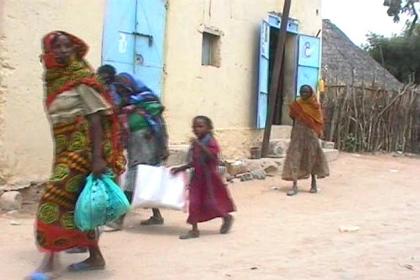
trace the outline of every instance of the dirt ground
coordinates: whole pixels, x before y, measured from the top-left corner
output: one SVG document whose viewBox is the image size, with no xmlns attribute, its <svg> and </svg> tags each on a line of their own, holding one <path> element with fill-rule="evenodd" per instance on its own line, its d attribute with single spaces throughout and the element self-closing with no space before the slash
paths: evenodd
<svg viewBox="0 0 420 280">
<path fill-rule="evenodd" d="M 225 236 L 217 234 L 220 220 L 201 225 L 202 238 L 185 241 L 178 240 L 178 235 L 188 229 L 185 214 L 180 212 L 165 211 L 166 225 L 158 227 L 140 227 L 137 222 L 149 214 L 146 210 L 131 214 L 124 232 L 104 233 L 101 243 L 107 262 L 106 271 L 73 274 L 65 272 L 60 279 L 94 279 L 155 280 L 178 279 L 188 280 L 253 279 L 420 279 L 420 160 L 402 157 L 397 158 L 387 155 L 375 156 L 341 154 L 339 159 L 331 164 L 332 177 L 320 181 L 321 193 L 314 195 L 307 193 L 309 182 L 301 182 L 302 193 L 292 198 L 286 196 L 285 192 L 289 184 L 277 178 L 230 185 L 238 210 L 232 234 Z M 31 216 L 12 217 L 4 215 L 0 219 L 0 279 L 21 279 L 37 265 L 40 257 L 34 246 Z M 74 256 L 64 255 L 61 262 L 65 265 L 83 259 L 84 255 Z M 339 227 L 357 226 L 361 229 L 355 232 L 340 232 Z"/>
</svg>

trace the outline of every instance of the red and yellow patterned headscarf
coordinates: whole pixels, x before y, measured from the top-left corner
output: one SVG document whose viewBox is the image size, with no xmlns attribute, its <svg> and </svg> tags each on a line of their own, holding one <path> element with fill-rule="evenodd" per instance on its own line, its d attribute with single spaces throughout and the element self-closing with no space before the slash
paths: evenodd
<svg viewBox="0 0 420 280">
<path fill-rule="evenodd" d="M 57 96 L 78 86 L 84 84 L 94 89 L 101 94 L 108 103 L 113 105 L 113 101 L 111 95 L 97 79 L 95 74 L 90 65 L 86 62 L 84 58 L 88 51 L 88 47 L 86 43 L 79 38 L 71 34 L 61 31 L 53 31 L 44 36 L 42 43 L 43 50 L 42 59 L 46 68 L 44 77 L 44 81 L 46 89 L 45 103 L 47 108 L 50 106 Z M 55 39 L 62 35 L 67 36 L 72 43 L 75 49 L 74 55 L 67 65 L 61 64 L 57 61 L 52 51 L 52 45 Z M 120 139 L 120 126 L 116 112 L 109 117 L 109 121 L 111 122 L 114 163 L 121 162 L 122 152 L 122 147 Z M 124 170 L 124 162 L 120 167 L 118 171 Z"/>
<path fill-rule="evenodd" d="M 45 35 L 42 41 L 43 52 L 42 59 L 46 69 L 44 78 L 46 89 L 46 106 L 48 107 L 58 95 L 65 91 L 67 91 L 81 84 L 86 84 L 101 93 L 106 91 L 102 85 L 96 78 L 94 72 L 84 58 L 88 50 L 87 44 L 75 36 L 62 31 L 54 31 Z M 52 51 L 52 45 L 55 39 L 61 35 L 68 36 L 75 49 L 75 53 L 71 60 L 67 65 L 61 64 L 57 61 Z M 107 98 L 106 93 L 103 97 Z"/>
</svg>

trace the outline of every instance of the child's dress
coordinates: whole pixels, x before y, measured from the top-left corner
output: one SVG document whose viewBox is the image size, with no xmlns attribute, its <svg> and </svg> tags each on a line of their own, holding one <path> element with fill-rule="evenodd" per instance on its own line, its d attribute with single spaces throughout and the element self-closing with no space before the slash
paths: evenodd
<svg viewBox="0 0 420 280">
<path fill-rule="evenodd" d="M 208 221 L 215 218 L 228 216 L 227 215 L 231 212 L 235 211 L 235 207 L 229 192 L 218 171 L 218 155 L 220 151 L 218 144 L 214 138 L 209 134 L 199 141 L 213 154 L 212 158 L 208 157 L 204 151 L 197 145 L 192 145 L 192 163 L 194 170 L 190 183 L 189 204 L 189 216 L 187 222 L 193 224 Z"/>
</svg>

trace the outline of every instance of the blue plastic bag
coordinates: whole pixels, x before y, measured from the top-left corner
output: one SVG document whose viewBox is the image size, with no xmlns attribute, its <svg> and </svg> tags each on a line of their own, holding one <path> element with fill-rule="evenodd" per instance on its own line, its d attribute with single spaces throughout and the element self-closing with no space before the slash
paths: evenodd
<svg viewBox="0 0 420 280">
<path fill-rule="evenodd" d="M 125 195 L 117 184 L 113 181 L 113 176 L 109 174 L 105 174 L 98 178 L 94 178 L 92 174 L 87 177 L 86 184 L 77 201 L 75 209 L 75 225 L 82 231 L 89 231 L 94 230 L 99 226 L 105 225 L 107 223 L 115 220 L 124 214 L 128 212 L 130 208 L 130 204 Z"/>
</svg>

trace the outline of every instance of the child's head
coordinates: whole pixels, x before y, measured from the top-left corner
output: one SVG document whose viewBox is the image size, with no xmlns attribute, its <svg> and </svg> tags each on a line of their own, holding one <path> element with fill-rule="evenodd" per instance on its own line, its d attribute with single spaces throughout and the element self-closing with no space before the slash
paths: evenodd
<svg viewBox="0 0 420 280">
<path fill-rule="evenodd" d="M 192 126 L 193 132 L 198 138 L 201 138 L 205 136 L 209 133 L 212 133 L 213 129 L 213 124 L 211 120 L 211 119 L 206 116 L 196 116 L 193 120 Z"/>
</svg>

